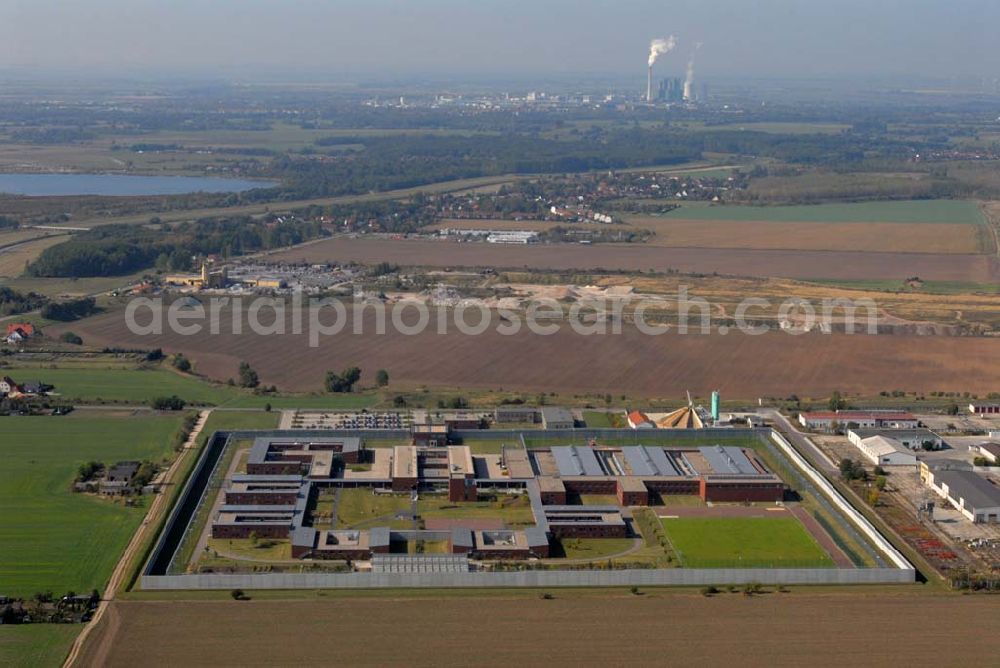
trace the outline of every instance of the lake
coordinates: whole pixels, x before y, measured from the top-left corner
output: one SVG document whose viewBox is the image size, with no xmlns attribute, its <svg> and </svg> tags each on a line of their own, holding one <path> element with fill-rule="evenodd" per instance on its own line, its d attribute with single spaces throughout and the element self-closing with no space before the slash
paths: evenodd
<svg viewBox="0 0 1000 668">
<path fill-rule="evenodd" d="M 255 188 L 266 188 L 276 186 L 277 182 L 215 177 L 151 176 L 108 174 L 43 174 L 8 173 L 0 175 L 0 193 L 34 196 L 58 196 L 91 195 L 116 196 L 173 195 L 199 192 L 220 193 L 245 191 Z"/>
</svg>

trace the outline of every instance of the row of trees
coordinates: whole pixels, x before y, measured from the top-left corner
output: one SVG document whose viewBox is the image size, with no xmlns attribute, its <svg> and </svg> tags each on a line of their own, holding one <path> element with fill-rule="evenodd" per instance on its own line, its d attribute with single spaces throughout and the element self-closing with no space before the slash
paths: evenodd
<svg viewBox="0 0 1000 668">
<path fill-rule="evenodd" d="M 320 223 L 292 220 L 277 224 L 247 216 L 234 216 L 220 219 L 205 219 L 172 227 L 164 226 L 154 228 L 131 225 L 114 225 L 104 226 L 76 235 L 67 241 L 44 250 L 28 268 L 29 275 L 43 277 L 77 277 L 122 275 L 154 267 L 162 270 L 183 271 L 192 269 L 198 258 L 210 255 L 237 256 L 245 253 L 290 246 L 326 234 Z"/>
</svg>

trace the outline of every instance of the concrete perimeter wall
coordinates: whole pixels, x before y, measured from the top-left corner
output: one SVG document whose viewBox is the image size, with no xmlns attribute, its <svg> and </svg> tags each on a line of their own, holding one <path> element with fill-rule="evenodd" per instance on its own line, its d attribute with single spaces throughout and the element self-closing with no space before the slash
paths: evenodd
<svg viewBox="0 0 1000 668">
<path fill-rule="evenodd" d="M 915 579 L 915 568 L 862 514 L 847 502 L 834 486 L 804 459 L 778 431 L 772 431 L 771 436 L 775 443 L 781 448 L 783 453 L 797 465 L 810 479 L 837 507 L 843 514 L 851 520 L 863 534 L 886 555 L 899 570 L 909 572 L 911 580 Z"/>
<path fill-rule="evenodd" d="M 856 584 L 913 583 L 913 572 L 900 569 L 702 569 L 677 568 L 673 569 L 595 570 L 575 571 L 563 570 L 545 571 L 445 573 L 357 573 L 335 574 L 306 573 L 232 574 L 208 574 L 165 576 L 141 576 L 141 587 L 147 590 L 221 589 L 255 589 L 372 588 L 398 587 L 413 588 L 494 587 L 564 587 L 737 585 L 751 583 L 767 585 L 786 584 Z"/>
</svg>

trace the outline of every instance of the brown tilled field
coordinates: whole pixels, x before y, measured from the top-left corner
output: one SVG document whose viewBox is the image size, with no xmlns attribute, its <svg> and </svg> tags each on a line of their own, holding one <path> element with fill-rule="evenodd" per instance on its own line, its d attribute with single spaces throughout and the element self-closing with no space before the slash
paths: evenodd
<svg viewBox="0 0 1000 668">
<path fill-rule="evenodd" d="M 653 246 L 686 248 L 711 248 L 883 252 L 975 254 L 982 251 L 981 228 L 969 225 L 937 224 L 906 225 L 895 223 L 776 222 L 711 220 L 694 220 L 644 216 L 629 216 L 626 226 L 612 226 L 593 223 L 563 223 L 554 221 L 474 219 L 444 220 L 430 228 L 522 230 L 543 231 L 559 226 L 595 231 L 614 231 L 632 229 L 650 230 L 656 234 L 645 243 Z"/>
<path fill-rule="evenodd" d="M 983 251 L 980 236 L 981 227 L 969 225 L 939 224 L 859 223 L 700 220 L 648 217 L 631 217 L 631 227 L 650 230 L 656 233 L 648 243 L 659 246 L 675 247 L 725 248 L 760 250 L 764 249 L 906 253 L 975 254 Z"/>
<path fill-rule="evenodd" d="M 459 333 L 450 319 L 450 334 L 437 335 L 435 325 L 413 336 L 396 333 L 390 322 L 385 335 L 376 335 L 373 319 L 367 319 L 359 336 L 349 323 L 339 335 L 321 337 L 319 348 L 310 348 L 306 334 L 269 335 L 232 335 L 225 313 L 220 335 L 169 335 L 146 337 L 129 333 L 120 310 L 47 330 L 53 336 L 70 327 L 91 345 L 148 348 L 158 347 L 190 356 L 200 373 L 222 380 L 235 376 L 239 360 L 247 360 L 261 374 L 261 381 L 288 390 L 320 390 L 326 370 L 356 365 L 365 370 L 362 383 L 372 383 L 375 369 L 386 368 L 396 386 L 433 386 L 575 393 L 626 393 L 632 396 L 679 397 L 687 390 L 701 394 L 717 388 L 729 397 L 751 399 L 760 396 L 827 396 L 833 390 L 872 395 L 884 390 L 991 392 L 1000 388 L 1000 338 L 823 334 L 813 333 L 796 336 L 778 331 L 754 337 L 737 332 L 726 335 L 679 334 L 647 335 L 627 325 L 620 334 L 580 335 L 564 324 L 557 334 L 544 336 L 530 332 L 524 325 L 517 335 L 501 335 L 493 325 L 477 337 Z M 328 311 L 321 319 L 331 323 L 333 316 Z M 478 316 L 470 314 L 468 323 L 475 324 Z M 412 312 L 404 320 L 412 323 Z"/>
<path fill-rule="evenodd" d="M 607 591 L 594 595 L 554 592 L 554 600 L 523 594 L 429 598 L 352 598 L 302 601 L 114 602 L 99 631 L 91 636 L 77 665 L 142 666 L 273 666 L 327 663 L 336 665 L 483 666 L 640 665 L 775 666 L 985 665 L 994 661 L 998 602 L 993 597 L 929 596 L 888 592 L 842 594 L 772 593 L 749 597 L 727 593 L 711 597 L 649 590 L 639 595 Z"/>
<path fill-rule="evenodd" d="M 1000 280 L 1000 261 L 994 256 L 965 254 L 766 250 L 751 250 L 716 248 L 675 248 L 641 244 L 551 244 L 523 246 L 431 240 L 413 240 L 338 237 L 271 254 L 270 260 L 290 262 L 350 262 L 375 263 L 384 261 L 405 266 L 527 268 L 538 269 L 595 269 L 662 272 L 672 270 L 688 273 L 717 273 L 730 275 L 811 278 L 899 280 L 916 275 L 926 280 L 984 283 Z"/>
</svg>

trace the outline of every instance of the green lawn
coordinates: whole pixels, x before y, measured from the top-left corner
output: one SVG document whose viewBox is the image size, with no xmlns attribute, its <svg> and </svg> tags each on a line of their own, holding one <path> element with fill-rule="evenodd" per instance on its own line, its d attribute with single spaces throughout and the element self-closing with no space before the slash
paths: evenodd
<svg viewBox="0 0 1000 668">
<path fill-rule="evenodd" d="M 794 222 L 861 222 L 936 223 L 983 224 L 983 217 L 977 202 L 958 200 L 912 200 L 908 201 L 882 201 L 874 202 L 786 206 L 683 206 L 668 213 L 666 217 L 682 219 Z"/>
<path fill-rule="evenodd" d="M 77 634 L 81 632 L 83 626 L 75 624 L 29 624 L 25 625 L 0 625 L 0 665 L 10 668 L 40 668 L 60 666 L 68 653 L 70 647 Z"/>
<path fill-rule="evenodd" d="M 127 459 L 160 459 L 171 454 L 171 438 L 180 425 L 180 416 L 151 416 L 124 418 L 67 417 L 24 417 L 0 418 L 0 509 L 0 594 L 28 597 L 43 589 L 62 594 L 71 589 L 80 592 L 102 589 L 120 555 L 145 512 L 145 507 L 127 507 L 120 503 L 70 491 L 78 465 L 91 459 L 109 463 Z"/>
<path fill-rule="evenodd" d="M 536 524 L 527 496 L 500 496 L 496 501 L 450 502 L 445 496 L 433 496 L 423 495 L 418 502 L 418 513 L 422 519 L 442 518 L 447 519 L 472 519 L 495 518 L 501 519 L 508 526 L 528 526 Z"/>
<path fill-rule="evenodd" d="M 776 517 L 772 518 L 670 518 L 662 520 L 667 536 L 684 567 L 699 568 L 752 567 L 833 567 L 833 561 L 794 517 Z"/>
<path fill-rule="evenodd" d="M 280 421 L 280 413 L 276 412 L 254 411 L 230 411 L 221 409 L 212 411 L 205 423 L 201 433 L 201 440 L 205 440 L 214 432 L 220 430 L 232 430 L 236 431 L 276 429 Z"/>
<path fill-rule="evenodd" d="M 614 428 L 615 426 L 610 413 L 599 411 L 583 411 L 583 418 L 588 428 Z"/>
<path fill-rule="evenodd" d="M 65 400 L 80 402 L 96 402 L 147 403 L 152 399 L 159 396 L 177 395 L 190 403 L 201 404 L 221 404 L 245 395 L 243 391 L 223 385 L 209 383 L 192 376 L 186 376 L 161 368 L 144 369 L 134 368 L 106 368 L 64 367 L 52 369 L 41 365 L 32 367 L 21 366 L 8 372 L 18 380 L 32 381 L 38 380 L 55 386 L 53 393 Z"/>
<path fill-rule="evenodd" d="M 76 402 L 146 404 L 155 397 L 177 395 L 192 404 L 225 406 L 236 408 L 263 408 L 267 403 L 277 409 L 292 408 L 362 409 L 379 402 L 378 394 L 348 394 L 256 395 L 246 390 L 204 380 L 195 376 L 180 374 L 166 368 L 139 368 L 128 362 L 117 363 L 105 360 L 93 363 L 71 360 L 59 360 L 56 369 L 45 363 L 26 364 L 18 363 L 6 373 L 21 381 L 42 381 L 55 386 L 54 393 L 64 400 Z"/>
<path fill-rule="evenodd" d="M 279 395 L 275 396 L 263 395 L 255 395 L 242 393 L 223 404 L 227 407 L 242 408 L 264 407 L 267 403 L 276 409 L 302 408 L 307 409 L 354 410 L 371 407 L 379 401 L 378 395 L 372 394 L 351 393 L 347 394 L 327 394 Z"/>
<path fill-rule="evenodd" d="M 409 511 L 411 504 L 409 494 L 374 494 L 371 490 L 362 488 L 352 489 L 345 488 L 340 491 L 340 498 L 337 507 L 336 528 L 368 528 L 378 526 L 388 526 L 392 528 L 412 528 L 412 522 L 408 520 L 398 520 L 390 519 L 399 511 Z"/>
<path fill-rule="evenodd" d="M 635 546 L 635 540 L 627 538 L 606 539 L 594 538 L 565 538 L 560 541 L 566 559 L 601 559 L 627 551 Z"/>
</svg>

